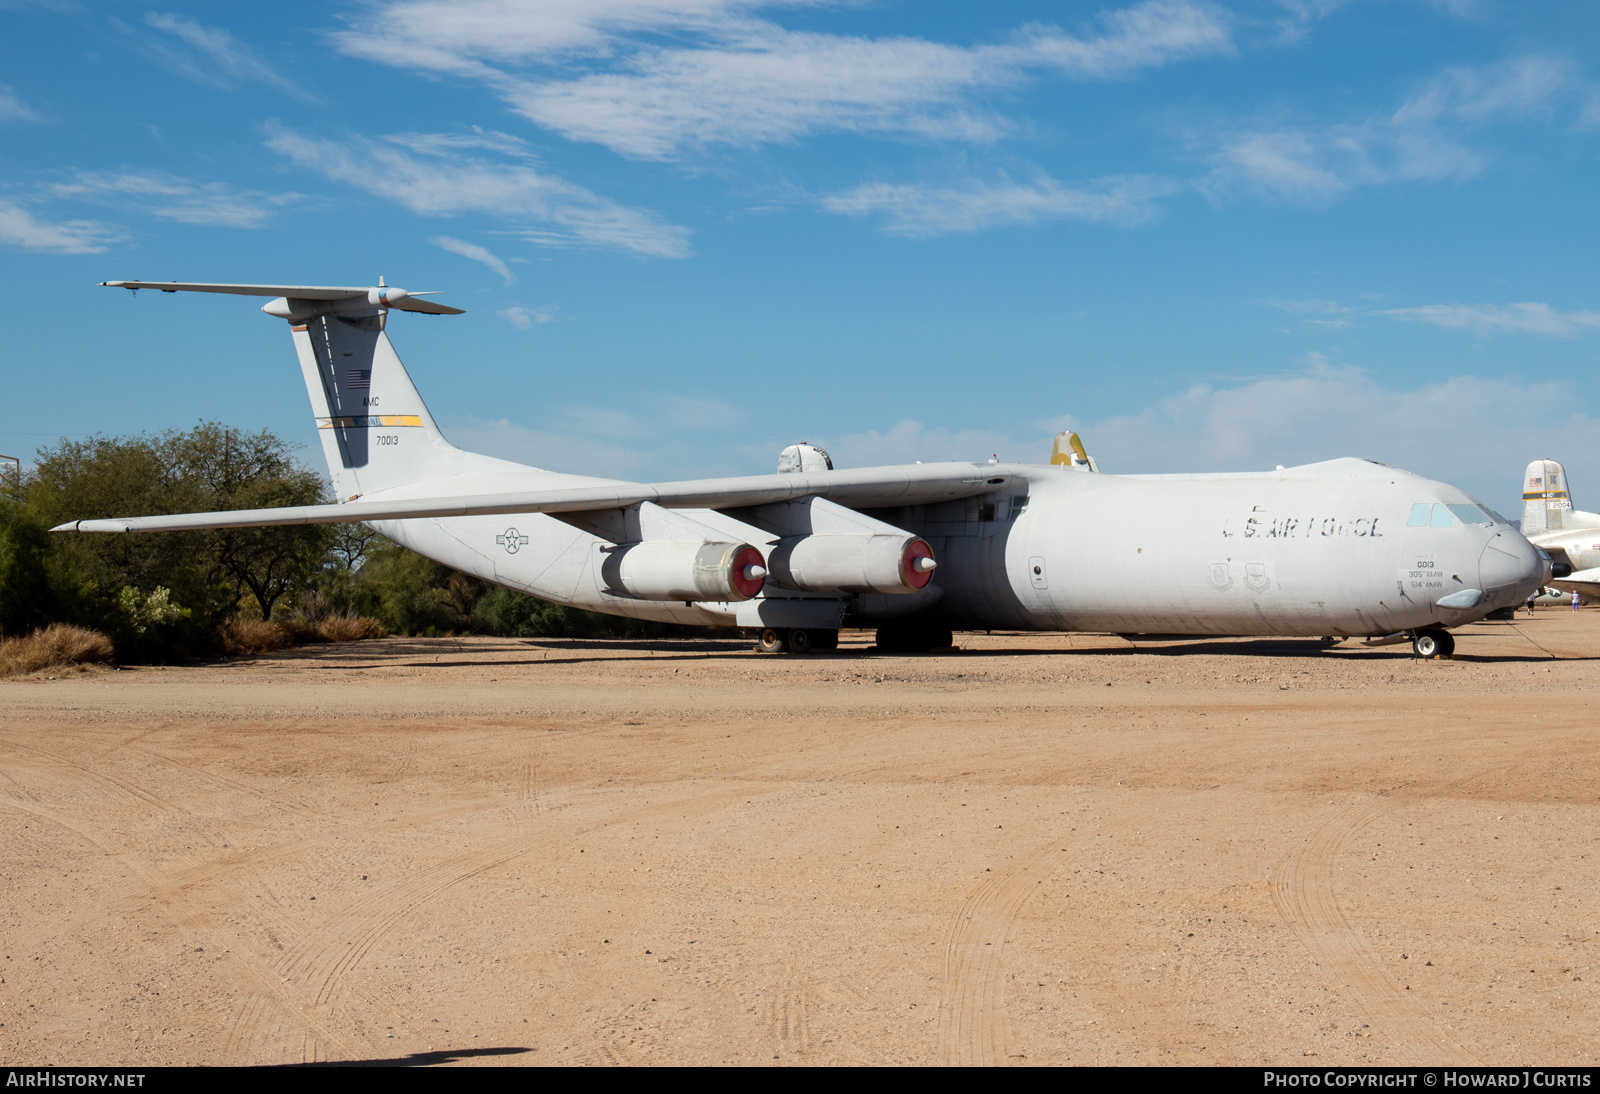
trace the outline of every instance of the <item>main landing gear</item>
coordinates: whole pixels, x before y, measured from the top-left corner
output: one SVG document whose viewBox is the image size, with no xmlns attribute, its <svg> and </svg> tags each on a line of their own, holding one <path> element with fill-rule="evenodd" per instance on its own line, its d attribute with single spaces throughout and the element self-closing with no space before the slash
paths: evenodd
<svg viewBox="0 0 1600 1094">
<path fill-rule="evenodd" d="M 832 650 L 838 648 L 838 631 L 833 629 L 767 628 L 759 633 L 755 647 L 756 652 L 772 654 L 787 653 L 803 654 L 816 650 Z"/>
<path fill-rule="evenodd" d="M 1413 636 L 1413 648 L 1416 656 L 1426 659 L 1449 658 L 1453 653 L 1455 644 L 1453 636 L 1447 631 L 1436 629 L 1423 629 Z"/>
</svg>

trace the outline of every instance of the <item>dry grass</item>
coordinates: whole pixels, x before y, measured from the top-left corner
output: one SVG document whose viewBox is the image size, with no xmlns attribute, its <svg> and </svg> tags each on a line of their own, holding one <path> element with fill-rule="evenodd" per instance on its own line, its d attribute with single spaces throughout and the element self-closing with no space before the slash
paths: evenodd
<svg viewBox="0 0 1600 1094">
<path fill-rule="evenodd" d="M 285 648 L 294 644 L 294 637 L 289 628 L 277 623 L 267 621 L 234 619 L 227 622 L 221 629 L 220 635 L 224 652 L 230 655 L 253 655 L 271 652 Z"/>
<path fill-rule="evenodd" d="M 387 633 L 381 624 L 369 617 L 361 616 L 335 616 L 327 619 L 322 623 L 319 629 L 323 639 L 329 642 L 341 642 L 365 640 L 385 637 Z"/>
<path fill-rule="evenodd" d="M 300 620 L 268 621 L 235 619 L 224 625 L 221 632 L 224 652 L 230 655 L 254 655 L 272 652 L 293 646 L 324 642 L 345 642 L 385 637 L 387 632 L 376 620 L 362 616 L 334 616 L 317 625 Z"/>
<path fill-rule="evenodd" d="M 54 624 L 23 637 L 0 641 L 0 675 L 28 673 L 49 669 L 112 662 L 113 646 L 109 638 L 98 631 L 62 624 Z"/>
</svg>

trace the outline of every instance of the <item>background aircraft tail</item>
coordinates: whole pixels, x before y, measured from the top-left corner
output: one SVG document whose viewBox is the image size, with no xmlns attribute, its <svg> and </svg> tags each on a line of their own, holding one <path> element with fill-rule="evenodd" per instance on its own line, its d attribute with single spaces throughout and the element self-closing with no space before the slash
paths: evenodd
<svg viewBox="0 0 1600 1094">
<path fill-rule="evenodd" d="M 1564 468 L 1558 461 L 1546 459 L 1532 461 L 1525 471 L 1522 496 L 1524 504 L 1521 529 L 1525 536 L 1550 531 L 1563 530 L 1567 525 L 1566 515 L 1573 509 Z"/>
</svg>

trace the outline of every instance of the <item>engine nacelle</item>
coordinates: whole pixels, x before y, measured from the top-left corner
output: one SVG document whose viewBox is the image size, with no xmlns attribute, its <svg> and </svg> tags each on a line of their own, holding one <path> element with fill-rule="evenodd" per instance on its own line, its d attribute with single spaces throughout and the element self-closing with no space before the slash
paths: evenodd
<svg viewBox="0 0 1600 1094">
<path fill-rule="evenodd" d="M 769 554 L 768 566 L 774 576 L 784 584 L 805 591 L 897 594 L 917 592 L 929 583 L 936 565 L 931 548 L 923 538 L 903 534 L 819 534 L 781 538 Z"/>
<path fill-rule="evenodd" d="M 761 552 L 749 544 L 724 542 L 652 540 L 607 550 L 601 565 L 601 578 L 606 588 L 618 593 L 644 600 L 737 602 L 751 599 L 762 590 L 767 571 Z"/>
</svg>

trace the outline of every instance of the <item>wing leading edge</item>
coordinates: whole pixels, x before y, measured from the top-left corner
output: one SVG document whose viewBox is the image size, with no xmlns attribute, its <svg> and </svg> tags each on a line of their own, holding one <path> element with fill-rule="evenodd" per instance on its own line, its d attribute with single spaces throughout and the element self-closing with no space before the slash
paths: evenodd
<svg viewBox="0 0 1600 1094">
<path fill-rule="evenodd" d="M 870 508 L 953 500 L 988 492 L 1011 481 L 1013 474 L 993 465 L 951 464 L 920 465 L 811 473 L 792 473 L 652 484 L 618 484 L 497 494 L 349 502 L 343 504 L 83 520 L 62 524 L 51 530 L 105 533 L 172 531 L 528 513 L 560 513 L 620 509 L 647 502 L 674 509 L 720 509 L 770 504 L 812 496 L 824 497 L 849 507 Z"/>
</svg>

